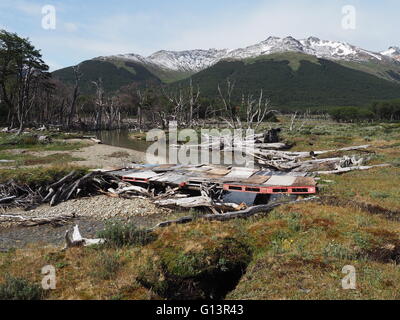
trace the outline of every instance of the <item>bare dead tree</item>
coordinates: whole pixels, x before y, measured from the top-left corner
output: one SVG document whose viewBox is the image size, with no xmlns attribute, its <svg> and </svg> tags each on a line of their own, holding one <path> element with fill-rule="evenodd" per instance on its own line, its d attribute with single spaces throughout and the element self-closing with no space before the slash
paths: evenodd
<svg viewBox="0 0 400 320">
<path fill-rule="evenodd" d="M 167 92 L 164 88 L 162 89 L 163 95 L 167 100 L 171 104 L 172 108 L 169 113 L 171 118 L 177 121 L 181 125 L 185 125 L 191 127 L 194 125 L 195 115 L 199 112 L 200 108 L 199 100 L 200 96 L 200 89 L 198 85 L 195 89 L 191 78 L 189 82 L 189 87 L 184 89 L 181 88 Z"/>
<path fill-rule="evenodd" d="M 142 132 L 143 124 L 143 111 L 147 109 L 148 105 L 148 95 L 146 90 L 143 90 L 143 91 L 139 89 L 138 91 L 137 89 L 138 103 L 138 109 L 137 113 L 138 117 L 138 121 L 139 131 Z"/>
<path fill-rule="evenodd" d="M 200 89 L 198 85 L 196 91 L 194 90 L 193 85 L 192 79 L 190 79 L 189 96 L 189 108 L 188 117 L 187 121 L 190 127 L 193 126 L 194 114 L 195 113 L 197 113 L 200 108 L 200 106 L 198 103 L 200 95 Z"/>
<path fill-rule="evenodd" d="M 109 130 L 113 129 L 113 125 L 116 121 L 117 127 L 120 128 L 121 122 L 120 124 L 121 114 L 121 107 L 119 99 L 117 96 L 113 96 L 112 98 L 108 99 L 104 107 L 104 112 L 107 119 L 108 124 L 107 126 Z"/>
<path fill-rule="evenodd" d="M 80 95 L 79 86 L 80 79 L 81 79 L 83 75 L 79 70 L 79 65 L 74 67 L 73 68 L 74 78 L 75 82 L 73 92 L 71 99 L 71 102 L 69 110 L 69 114 L 67 119 L 67 123 L 66 125 L 68 129 L 70 127 L 74 117 L 76 113 L 76 104 L 77 100 Z"/>
<path fill-rule="evenodd" d="M 245 111 L 246 115 L 246 125 L 247 129 L 252 129 L 257 130 L 260 126 L 265 120 L 268 115 L 274 112 L 278 112 L 276 110 L 272 110 L 270 105 L 270 101 L 268 98 L 264 98 L 263 91 L 262 89 L 258 98 L 254 100 L 253 95 L 249 94 L 246 99 L 242 96 L 242 106 Z M 242 128 L 240 120 L 239 121 L 240 128 L 241 126 Z"/>
<path fill-rule="evenodd" d="M 167 92 L 163 87 L 162 91 L 164 96 L 167 100 L 172 106 L 172 109 L 170 113 L 170 117 L 174 120 L 178 122 L 178 124 L 182 124 L 184 121 L 185 116 L 184 111 L 186 103 L 184 96 L 184 94 L 182 88 L 179 88 L 177 91 Z"/>
<path fill-rule="evenodd" d="M 301 130 L 310 119 L 311 115 L 311 111 L 308 109 L 303 113 L 301 114 L 297 111 L 291 115 L 291 122 L 289 128 L 289 132 L 293 132 L 297 131 L 297 132 Z"/>
<path fill-rule="evenodd" d="M 219 84 L 218 85 L 218 93 L 223 105 L 223 110 L 225 115 L 221 118 L 227 123 L 230 128 L 235 129 L 237 128 L 237 122 L 238 118 L 236 112 L 235 107 L 232 100 L 232 95 L 235 87 L 235 83 L 233 81 L 233 84 L 229 78 L 226 81 L 227 86 L 226 87 L 226 91 L 222 90 Z"/>
<path fill-rule="evenodd" d="M 101 78 L 100 77 L 98 81 L 94 81 L 92 82 L 96 87 L 95 109 L 95 126 L 96 130 L 100 130 L 102 127 L 102 120 L 103 110 L 105 105 L 105 101 L 103 83 Z"/>
</svg>

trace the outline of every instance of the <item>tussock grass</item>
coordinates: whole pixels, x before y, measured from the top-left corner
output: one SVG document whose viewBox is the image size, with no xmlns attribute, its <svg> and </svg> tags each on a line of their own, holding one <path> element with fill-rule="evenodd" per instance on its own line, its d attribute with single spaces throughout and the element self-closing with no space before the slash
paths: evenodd
<svg viewBox="0 0 400 320">
<path fill-rule="evenodd" d="M 41 186 L 47 186 L 47 185 L 57 181 L 65 176 L 75 169 L 81 176 L 88 172 L 86 167 L 80 167 L 65 165 L 56 165 L 48 167 L 27 168 L 9 169 L 0 169 L 0 183 L 5 183 L 12 180 L 19 184 L 26 184 L 33 188 L 37 188 Z"/>
<path fill-rule="evenodd" d="M 131 223 L 124 223 L 120 221 L 112 221 L 107 223 L 105 229 L 98 233 L 98 237 L 106 240 L 106 244 L 109 246 L 121 247 L 126 246 L 142 246 L 148 244 L 156 239 L 156 234 L 143 230 L 138 229 L 135 224 Z"/>
<path fill-rule="evenodd" d="M 86 144 L 79 142 L 68 143 L 63 141 L 55 140 L 50 143 L 41 143 L 36 135 L 22 135 L 18 136 L 13 134 L 0 133 L 0 151 L 19 149 L 25 149 L 31 151 L 68 151 L 77 150 L 87 145 Z"/>
</svg>

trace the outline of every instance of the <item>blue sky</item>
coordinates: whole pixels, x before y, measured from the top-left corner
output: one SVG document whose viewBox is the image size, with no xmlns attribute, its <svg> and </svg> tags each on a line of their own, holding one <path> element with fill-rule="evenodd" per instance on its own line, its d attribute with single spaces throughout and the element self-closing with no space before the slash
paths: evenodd
<svg viewBox="0 0 400 320">
<path fill-rule="evenodd" d="M 160 49 L 172 50 L 220 48 L 239 48 L 259 42 L 270 36 L 292 36 L 298 38 L 304 38 L 312 35 L 324 39 L 345 41 L 370 50 L 381 51 L 393 45 L 400 46 L 399 32 L 400 26 L 400 0 L 279 0 L 195 0 L 149 0 L 145 1 L 129 0 L 0 0 L 0 27 L 30 38 L 34 45 L 41 49 L 45 60 L 50 66 L 52 70 L 76 64 L 84 60 L 99 56 L 123 53 L 137 53 L 143 55 L 148 55 Z M 356 9 L 357 24 L 355 30 L 346 30 L 342 28 L 341 23 L 343 17 L 342 10 L 343 5 L 353 5 Z M 56 9 L 56 30 L 46 30 L 42 28 L 42 8 L 46 5 L 54 5 Z"/>
</svg>

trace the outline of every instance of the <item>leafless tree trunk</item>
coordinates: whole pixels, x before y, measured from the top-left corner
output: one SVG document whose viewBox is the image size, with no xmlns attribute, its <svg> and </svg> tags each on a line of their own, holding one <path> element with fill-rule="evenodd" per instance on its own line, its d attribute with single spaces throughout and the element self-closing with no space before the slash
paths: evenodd
<svg viewBox="0 0 400 320">
<path fill-rule="evenodd" d="M 310 119 L 311 115 L 311 111 L 308 109 L 302 114 L 300 116 L 298 111 L 292 114 L 291 118 L 291 122 L 289 127 L 289 131 L 292 132 L 296 131 L 300 131 Z"/>
<path fill-rule="evenodd" d="M 246 99 L 242 98 L 242 105 L 245 110 L 246 114 L 246 119 L 247 129 L 252 129 L 257 130 L 264 121 L 268 114 L 272 113 L 277 111 L 270 109 L 270 102 L 268 98 L 264 98 L 263 94 L 263 90 L 261 90 L 260 95 L 258 99 L 253 99 L 253 95 L 248 95 Z"/>
<path fill-rule="evenodd" d="M 71 103 L 69 113 L 67 120 L 67 124 L 66 125 L 68 129 L 70 127 L 74 117 L 76 113 L 76 104 L 77 100 L 80 95 L 79 88 L 79 82 L 82 76 L 82 75 L 79 71 L 79 65 L 75 67 L 73 67 L 75 82 Z"/>
<path fill-rule="evenodd" d="M 93 81 L 92 83 L 96 86 L 95 111 L 95 129 L 97 130 L 101 130 L 102 126 L 102 118 L 104 106 L 105 105 L 104 100 L 104 90 L 103 85 L 101 77 L 97 82 Z"/>
<path fill-rule="evenodd" d="M 218 89 L 219 95 L 223 105 L 223 110 L 226 116 L 227 117 L 223 117 L 223 119 L 228 125 L 230 127 L 233 129 L 237 129 L 237 123 L 238 117 L 237 117 L 235 108 L 232 101 L 232 95 L 235 87 L 235 83 L 234 82 L 232 83 L 228 77 L 227 82 L 227 88 L 225 93 L 224 93 L 221 88 L 218 84 Z"/>
</svg>

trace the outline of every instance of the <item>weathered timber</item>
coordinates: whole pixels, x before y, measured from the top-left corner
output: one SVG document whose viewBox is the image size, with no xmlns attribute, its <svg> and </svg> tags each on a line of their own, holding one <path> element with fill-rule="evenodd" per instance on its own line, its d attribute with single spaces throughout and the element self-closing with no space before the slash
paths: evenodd
<svg viewBox="0 0 400 320">
<path fill-rule="evenodd" d="M 17 215 L 0 215 L 0 223 L 9 222 L 17 223 L 19 225 L 23 226 L 28 227 L 47 224 L 55 224 L 57 225 L 64 224 L 68 221 L 73 219 L 76 217 L 75 214 L 71 214 L 67 215 L 63 214 L 63 215 L 54 216 L 50 217 L 36 217 Z"/>
<path fill-rule="evenodd" d="M 335 170 L 329 171 L 322 171 L 314 172 L 319 175 L 324 175 L 341 174 L 357 170 L 361 170 L 361 171 L 365 170 L 369 170 L 375 168 L 379 168 L 392 166 L 389 164 L 379 164 L 381 165 L 363 166 L 357 166 L 353 167 L 341 168 Z"/>
<path fill-rule="evenodd" d="M 234 212 L 230 212 L 218 215 L 214 214 L 209 214 L 198 217 L 188 216 L 173 220 L 162 222 L 153 227 L 148 231 L 153 231 L 159 228 L 162 228 L 170 226 L 174 224 L 187 224 L 199 219 L 203 220 L 212 221 L 227 221 L 235 219 L 246 219 L 251 217 L 257 214 L 267 214 L 274 209 L 280 206 L 284 205 L 288 205 L 317 200 L 320 199 L 317 197 L 312 197 L 304 199 L 287 202 L 282 202 L 270 204 L 255 206 L 246 209 L 241 211 Z"/>
<path fill-rule="evenodd" d="M 83 238 L 80 233 L 78 225 L 76 225 L 71 232 L 71 230 L 67 230 L 65 236 L 66 244 L 63 250 L 74 247 L 89 246 L 104 244 L 106 240 L 102 239 L 95 239 Z"/>
</svg>

